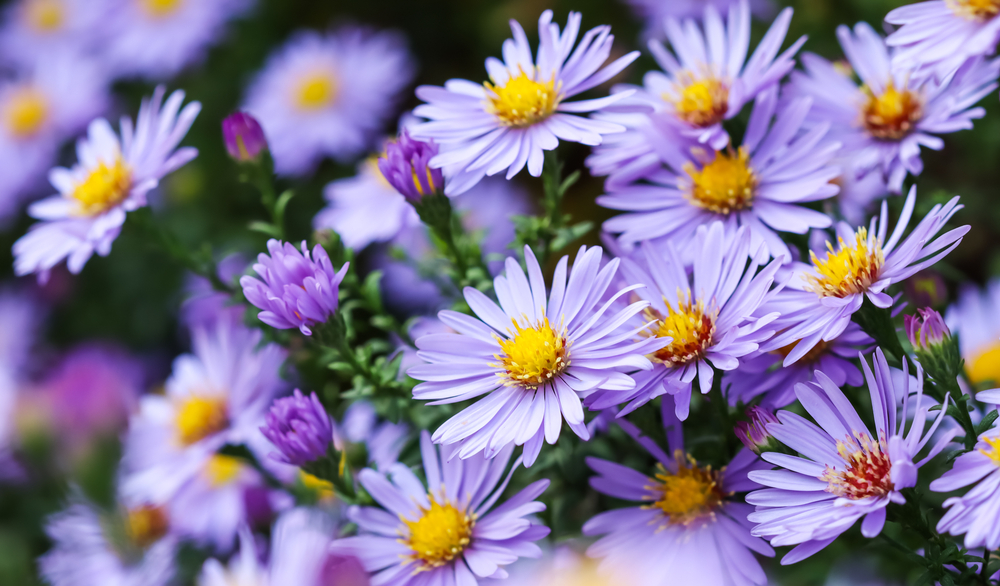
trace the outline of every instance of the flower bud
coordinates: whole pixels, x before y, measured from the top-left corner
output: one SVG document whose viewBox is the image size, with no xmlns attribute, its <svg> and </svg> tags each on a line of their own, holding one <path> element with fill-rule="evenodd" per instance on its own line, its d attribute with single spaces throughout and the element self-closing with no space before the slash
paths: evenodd
<svg viewBox="0 0 1000 586">
<path fill-rule="evenodd" d="M 739 421 L 733 430 L 746 447 L 758 455 L 764 452 L 775 451 L 780 446 L 765 429 L 768 423 L 778 423 L 778 420 L 770 410 L 756 405 L 747 409 L 746 414 L 750 421 Z"/>
<path fill-rule="evenodd" d="M 411 138 L 406 130 L 403 130 L 397 140 L 388 142 L 385 153 L 378 161 L 378 167 L 385 179 L 401 194 L 411 201 L 419 201 L 425 196 L 442 193 L 444 185 L 443 175 L 441 169 L 432 169 L 429 165 L 430 160 L 438 154 L 438 146 L 432 141 L 424 142 Z"/>
<path fill-rule="evenodd" d="M 254 117 L 244 112 L 235 112 L 227 117 L 222 123 L 223 135 L 227 151 L 233 159 L 239 162 L 256 162 L 267 148 L 267 142 L 260 124 Z"/>
<path fill-rule="evenodd" d="M 908 315 L 904 317 L 906 333 L 910 343 L 916 351 L 927 351 L 942 344 L 945 340 L 951 338 L 951 333 L 939 312 L 929 308 L 920 308 L 918 317 Z"/>
<path fill-rule="evenodd" d="M 266 425 L 260 428 L 263 434 L 280 451 L 272 456 L 279 461 L 301 467 L 325 457 L 333 440 L 333 423 L 314 392 L 306 398 L 297 388 L 293 395 L 275 400 L 266 418 Z"/>
</svg>

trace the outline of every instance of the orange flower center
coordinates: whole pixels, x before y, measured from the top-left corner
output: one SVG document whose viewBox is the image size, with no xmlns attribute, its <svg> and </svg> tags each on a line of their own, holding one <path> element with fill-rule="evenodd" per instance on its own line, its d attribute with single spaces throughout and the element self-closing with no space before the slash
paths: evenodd
<svg viewBox="0 0 1000 586">
<path fill-rule="evenodd" d="M 724 120 L 729 108 L 729 87 L 727 83 L 710 75 L 701 77 L 689 72 L 683 72 L 672 93 L 666 93 L 662 96 L 665 101 L 673 105 L 677 116 L 681 119 L 695 127 L 703 128 L 715 125 Z"/>
<path fill-rule="evenodd" d="M 891 81 L 885 91 L 877 96 L 866 86 L 861 89 L 867 97 L 862 113 L 863 124 L 868 133 L 877 139 L 888 140 L 900 140 L 909 134 L 923 115 L 923 103 L 919 96 L 907 89 L 898 90 Z"/>
<path fill-rule="evenodd" d="M 887 444 L 884 438 L 877 442 L 862 433 L 855 432 L 855 435 L 837 443 L 838 452 L 847 464 L 847 470 L 839 471 L 828 466 L 820 479 L 829 482 L 826 491 L 841 497 L 856 500 L 871 497 L 882 497 L 890 493 L 894 487 L 890 477 L 892 465 L 887 452 Z"/>
<path fill-rule="evenodd" d="M 744 147 L 740 147 L 738 151 L 717 152 L 714 160 L 703 167 L 700 171 L 691 163 L 686 164 L 684 169 L 690 177 L 692 183 L 687 197 L 694 205 L 716 213 L 725 215 L 748 208 L 752 206 L 757 179 L 750 165 L 749 155 Z"/>
<path fill-rule="evenodd" d="M 720 487 L 721 475 L 719 471 L 714 471 L 709 467 L 699 467 L 694 459 L 678 450 L 675 455 L 677 464 L 677 472 L 672 472 L 659 465 L 653 485 L 646 487 L 655 495 L 656 501 L 650 506 L 661 510 L 667 518 L 667 523 L 671 525 L 687 525 L 701 518 L 712 515 L 725 499 L 726 495 Z"/>
</svg>

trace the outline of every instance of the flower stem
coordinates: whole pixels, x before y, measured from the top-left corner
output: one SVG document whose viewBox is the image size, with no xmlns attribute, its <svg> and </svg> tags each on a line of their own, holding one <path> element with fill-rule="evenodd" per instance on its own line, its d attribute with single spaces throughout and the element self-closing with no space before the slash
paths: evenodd
<svg viewBox="0 0 1000 586">
<path fill-rule="evenodd" d="M 878 308 L 866 297 L 861 308 L 853 316 L 853 320 L 886 352 L 890 353 L 898 365 L 906 355 L 893 322 L 890 308 Z"/>
</svg>

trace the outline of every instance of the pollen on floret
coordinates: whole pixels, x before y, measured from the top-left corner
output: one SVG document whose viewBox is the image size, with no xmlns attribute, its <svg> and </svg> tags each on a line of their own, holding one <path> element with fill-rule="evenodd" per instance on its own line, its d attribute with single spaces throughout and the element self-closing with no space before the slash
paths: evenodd
<svg viewBox="0 0 1000 586">
<path fill-rule="evenodd" d="M 715 125 L 724 120 L 729 108 L 729 87 L 727 83 L 711 75 L 699 76 L 689 72 L 683 72 L 679 77 L 680 82 L 675 85 L 674 94 L 667 93 L 662 96 L 664 100 L 673 105 L 677 116 L 693 126 L 703 128 Z"/>
<path fill-rule="evenodd" d="M 848 466 L 845 470 L 838 470 L 828 466 L 820 479 L 829 483 L 825 491 L 850 500 L 856 500 L 872 497 L 882 497 L 888 495 L 894 488 L 891 478 L 892 463 L 888 455 L 887 442 L 883 436 L 877 442 L 866 434 L 855 432 L 853 437 L 848 437 L 837 442 L 838 453 Z"/>
<path fill-rule="evenodd" d="M 52 32 L 61 28 L 65 21 L 65 14 L 62 0 L 30 0 L 25 4 L 24 11 L 24 15 L 25 19 L 30 26 L 35 29 L 42 32 Z"/>
<path fill-rule="evenodd" d="M 544 385 L 563 372 L 570 364 L 568 344 L 565 329 L 555 330 L 546 317 L 539 324 L 523 326 L 516 320 L 512 320 L 513 328 L 512 337 L 507 339 L 496 337 L 504 353 L 493 355 L 499 361 L 489 365 L 503 370 L 498 375 L 507 380 L 506 385 L 516 385 L 531 389 Z"/>
<path fill-rule="evenodd" d="M 653 495 L 655 502 L 645 508 L 657 508 L 665 514 L 668 525 L 688 525 L 700 519 L 714 515 L 715 510 L 722 504 L 726 496 L 721 487 L 721 471 L 713 471 L 710 466 L 701 468 L 694 459 L 679 450 L 675 453 L 677 472 L 672 472 L 659 465 L 653 484 L 646 487 Z"/>
<path fill-rule="evenodd" d="M 34 88 L 26 87 L 13 92 L 4 107 L 4 118 L 9 134 L 15 138 L 21 139 L 28 138 L 38 133 L 48 117 L 49 109 L 48 101 L 43 93 Z"/>
<path fill-rule="evenodd" d="M 167 514 L 164 507 L 146 505 L 128 510 L 125 514 L 125 531 L 128 538 L 131 543 L 143 549 L 153 544 L 167 533 L 169 526 Z"/>
<path fill-rule="evenodd" d="M 504 85 L 498 86 L 488 82 L 484 83 L 488 97 L 487 110 L 496 116 L 502 125 L 517 128 L 528 127 L 544 120 L 554 113 L 561 99 L 559 88 L 554 78 L 547 81 L 537 81 L 522 70 L 519 75 L 510 77 Z"/>
<path fill-rule="evenodd" d="M 178 11 L 185 0 L 139 0 L 143 8 L 149 15 L 159 18 L 168 16 Z"/>
<path fill-rule="evenodd" d="M 330 72 L 322 71 L 317 71 L 300 79 L 295 89 L 294 100 L 301 110 L 308 111 L 314 111 L 324 109 L 333 103 L 336 98 L 338 91 L 336 80 Z"/>
<path fill-rule="evenodd" d="M 77 185 L 72 195 L 79 205 L 79 214 L 91 216 L 102 214 L 120 203 L 128 196 L 132 186 L 132 174 L 130 168 L 119 156 L 110 167 L 103 160 L 93 169 L 85 180 Z"/>
<path fill-rule="evenodd" d="M 669 367 L 679 366 L 704 357 L 705 353 L 712 343 L 715 331 L 715 320 L 717 312 L 707 309 L 702 301 L 692 302 L 689 294 L 681 297 L 676 310 L 671 303 L 664 300 L 668 310 L 665 315 L 651 308 L 645 310 L 646 319 L 650 321 L 656 320 L 655 330 L 646 334 L 662 338 L 670 338 L 671 342 L 653 354 L 652 359 Z"/>
<path fill-rule="evenodd" d="M 240 474 L 245 468 L 245 464 L 240 458 L 218 454 L 215 454 L 209 458 L 205 465 L 204 472 L 206 478 L 212 487 L 221 487 L 229 484 L 238 478 Z"/>
<path fill-rule="evenodd" d="M 1000 437 L 987 437 L 982 440 L 988 444 L 989 448 L 983 449 L 979 449 L 978 451 L 992 460 L 992 461 L 996 466 L 1000 467 Z"/>
<path fill-rule="evenodd" d="M 420 508 L 421 517 L 414 522 L 401 516 L 402 521 L 409 530 L 409 536 L 403 542 L 413 550 L 411 558 L 422 563 L 416 571 L 427 570 L 444 566 L 462 553 L 470 543 L 475 520 L 474 516 L 443 498 L 443 505 L 432 495 L 428 495 L 430 508 Z"/>
<path fill-rule="evenodd" d="M 923 116 L 923 103 L 921 97 L 907 89 L 898 90 L 891 80 L 884 92 L 878 95 L 874 94 L 868 86 L 862 88 L 867 98 L 862 111 L 862 122 L 864 127 L 870 135 L 878 139 L 887 140 L 900 140 L 912 132 L 916 124 Z"/>
<path fill-rule="evenodd" d="M 191 445 L 226 428 L 228 421 L 227 404 L 224 398 L 192 396 L 183 400 L 177 409 L 175 422 L 178 441 L 183 445 Z"/>
<path fill-rule="evenodd" d="M 843 239 L 838 239 L 839 248 L 835 251 L 831 242 L 827 243 L 828 250 L 826 258 L 822 260 L 811 252 L 811 260 L 819 276 L 809 275 L 807 279 L 810 288 L 822 297 L 835 297 L 842 298 L 847 296 L 866 292 L 872 284 L 878 280 L 885 261 L 884 253 L 878 239 L 869 240 L 866 228 L 862 227 L 856 233 L 853 244 L 846 244 Z"/>
<path fill-rule="evenodd" d="M 974 385 L 978 385 L 989 382 L 1000 384 L 1000 342 L 987 347 L 986 349 L 979 352 L 976 358 L 967 363 L 967 372 L 970 380 Z"/>
<path fill-rule="evenodd" d="M 973 20 L 988 20 L 1000 14 L 1000 0 L 945 0 L 945 4 L 957 15 Z"/>
<path fill-rule="evenodd" d="M 724 215 L 752 207 L 757 180 L 750 163 L 750 157 L 745 148 L 741 147 L 737 151 L 717 152 L 715 159 L 698 170 L 692 163 L 687 163 L 684 168 L 692 181 L 687 197 L 694 205 L 712 212 Z"/>
</svg>

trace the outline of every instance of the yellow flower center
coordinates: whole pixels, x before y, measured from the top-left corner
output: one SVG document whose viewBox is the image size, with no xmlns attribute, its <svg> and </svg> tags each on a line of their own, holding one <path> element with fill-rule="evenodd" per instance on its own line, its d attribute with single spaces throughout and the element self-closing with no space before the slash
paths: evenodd
<svg viewBox="0 0 1000 586">
<path fill-rule="evenodd" d="M 23 139 L 35 135 L 41 128 L 48 117 L 48 103 L 43 93 L 33 88 L 24 88 L 14 91 L 4 108 L 4 116 L 9 133 L 16 138 Z"/>
<path fill-rule="evenodd" d="M 967 370 L 970 381 L 976 386 L 989 382 L 1000 385 L 1000 342 L 979 352 L 976 358 L 967 365 Z"/>
<path fill-rule="evenodd" d="M 207 461 L 204 471 L 205 476 L 211 486 L 217 488 L 225 486 L 237 479 L 237 478 L 244 469 L 245 465 L 241 459 L 230 456 L 215 454 Z"/>
<path fill-rule="evenodd" d="M 98 165 L 83 182 L 78 184 L 73 192 L 72 197 L 77 200 L 82 214 L 91 216 L 100 214 L 105 212 L 122 202 L 127 196 L 132 186 L 132 177 L 131 170 L 119 156 L 111 167 L 107 166 L 102 160 Z"/>
<path fill-rule="evenodd" d="M 800 359 L 799 364 L 811 363 L 817 360 L 826 353 L 829 347 L 829 343 L 821 340 Z M 783 358 L 787 358 L 802 340 L 798 340 L 788 345 L 773 351 L 773 353 L 779 355 Z"/>
<path fill-rule="evenodd" d="M 515 320 L 511 320 L 516 333 L 509 339 L 496 337 L 504 353 L 493 355 L 499 362 L 489 365 L 505 370 L 499 375 L 507 380 L 506 385 L 518 385 L 526 388 L 533 389 L 548 382 L 561 373 L 570 365 L 565 329 L 558 333 L 545 317 L 537 326 L 523 327 Z"/>
<path fill-rule="evenodd" d="M 421 509 L 421 516 L 416 522 L 400 517 L 409 530 L 409 538 L 404 542 L 413 550 L 412 559 L 422 561 L 421 570 L 436 568 L 445 565 L 461 554 L 470 543 L 472 531 L 475 521 L 474 517 L 448 502 L 443 505 L 437 502 L 433 495 L 429 495 L 430 509 Z"/>
<path fill-rule="evenodd" d="M 820 479 L 828 482 L 827 492 L 853 500 L 871 497 L 882 497 L 890 493 L 894 488 L 891 478 L 891 464 L 885 439 L 876 442 L 865 434 L 855 432 L 854 436 L 837 442 L 838 452 L 847 464 L 847 470 L 839 471 L 828 466 Z"/>
<path fill-rule="evenodd" d="M 703 302 L 692 303 L 689 292 L 686 297 L 682 298 L 676 310 L 666 299 L 667 314 L 663 315 L 652 308 L 645 310 L 646 320 L 659 320 L 655 330 L 649 335 L 672 340 L 668 345 L 654 353 L 653 360 L 671 367 L 682 365 L 704 356 L 714 337 L 716 312 L 707 310 Z"/>
<path fill-rule="evenodd" d="M 828 250 L 826 259 L 820 260 L 815 253 L 811 253 L 812 262 L 820 276 L 807 275 L 810 288 L 822 297 L 845 297 L 849 295 L 864 293 L 879 278 L 885 259 L 881 244 L 876 238 L 869 243 L 866 228 L 862 227 L 857 232 L 853 245 L 846 244 L 843 240 L 838 238 L 839 248 L 835 252 L 831 243 L 827 243 Z"/>
<path fill-rule="evenodd" d="M 750 165 L 749 155 L 744 147 L 740 147 L 738 151 L 718 152 L 714 160 L 703 167 L 700 171 L 691 163 L 686 164 L 684 169 L 690 177 L 692 183 L 687 197 L 694 205 L 719 214 L 727 214 L 745 209 L 752 206 L 757 179 Z"/>
<path fill-rule="evenodd" d="M 328 502 L 334 500 L 335 496 L 334 486 L 330 481 L 324 480 L 317 477 L 304 471 L 300 470 L 299 477 L 299 481 L 304 488 L 312 492 L 315 496 L 316 500 L 323 502 Z"/>
<path fill-rule="evenodd" d="M 183 0 L 139 0 L 142 7 L 149 15 L 155 18 L 161 18 L 169 16 L 177 11 L 183 5 Z"/>
<path fill-rule="evenodd" d="M 675 87 L 675 94 L 663 94 L 663 99 L 674 106 L 675 112 L 678 117 L 693 126 L 703 128 L 715 125 L 723 121 L 728 111 L 729 87 L 727 83 L 712 76 L 699 77 L 689 72 L 683 72 L 680 77 L 680 81 Z"/>
<path fill-rule="evenodd" d="M 699 467 L 694 459 L 678 450 L 676 454 L 677 472 L 672 472 L 659 465 L 653 485 L 647 487 L 657 500 L 650 507 L 658 508 L 668 517 L 667 522 L 671 525 L 686 525 L 703 517 L 712 515 L 715 509 L 721 505 L 726 496 L 720 485 L 720 473 L 708 467 Z"/>
<path fill-rule="evenodd" d="M 867 97 L 862 113 L 863 127 L 875 138 L 886 140 L 899 140 L 908 135 L 923 115 L 923 105 L 920 97 L 905 88 L 900 92 L 891 81 L 883 94 L 877 96 L 865 85 L 862 90 Z"/>
<path fill-rule="evenodd" d="M 24 16 L 29 25 L 36 30 L 42 32 L 52 32 L 61 28 L 65 21 L 65 15 L 62 0 L 29 0 L 24 7 Z"/>
<path fill-rule="evenodd" d="M 337 94 L 337 84 L 331 73 L 326 71 L 319 71 L 303 78 L 297 86 L 295 95 L 297 104 L 302 111 L 315 111 L 324 109 L 333 103 Z"/>
<path fill-rule="evenodd" d="M 992 460 L 994 464 L 1000 467 L 1000 437 L 988 437 L 981 440 L 988 444 L 989 448 L 987 449 L 981 449 L 978 451 Z"/>
<path fill-rule="evenodd" d="M 536 81 L 522 70 L 517 77 L 511 77 L 501 88 L 488 82 L 484 83 L 488 93 L 487 110 L 496 116 L 503 125 L 516 128 L 524 128 L 546 119 L 554 113 L 562 97 L 554 79 L 544 82 Z"/>
<path fill-rule="evenodd" d="M 1000 14 L 1000 0 L 945 0 L 946 5 L 957 15 L 973 20 L 989 20 Z"/>
<path fill-rule="evenodd" d="M 177 409 L 175 422 L 178 441 L 185 446 L 193 444 L 226 428 L 228 421 L 227 404 L 224 398 L 193 396 L 184 400 Z"/>
<path fill-rule="evenodd" d="M 148 506 L 149 505 L 127 510 L 125 518 L 125 528 L 129 540 L 137 546 L 144 549 L 153 544 L 166 534 L 169 526 L 166 512 L 162 507 Z"/>
</svg>

